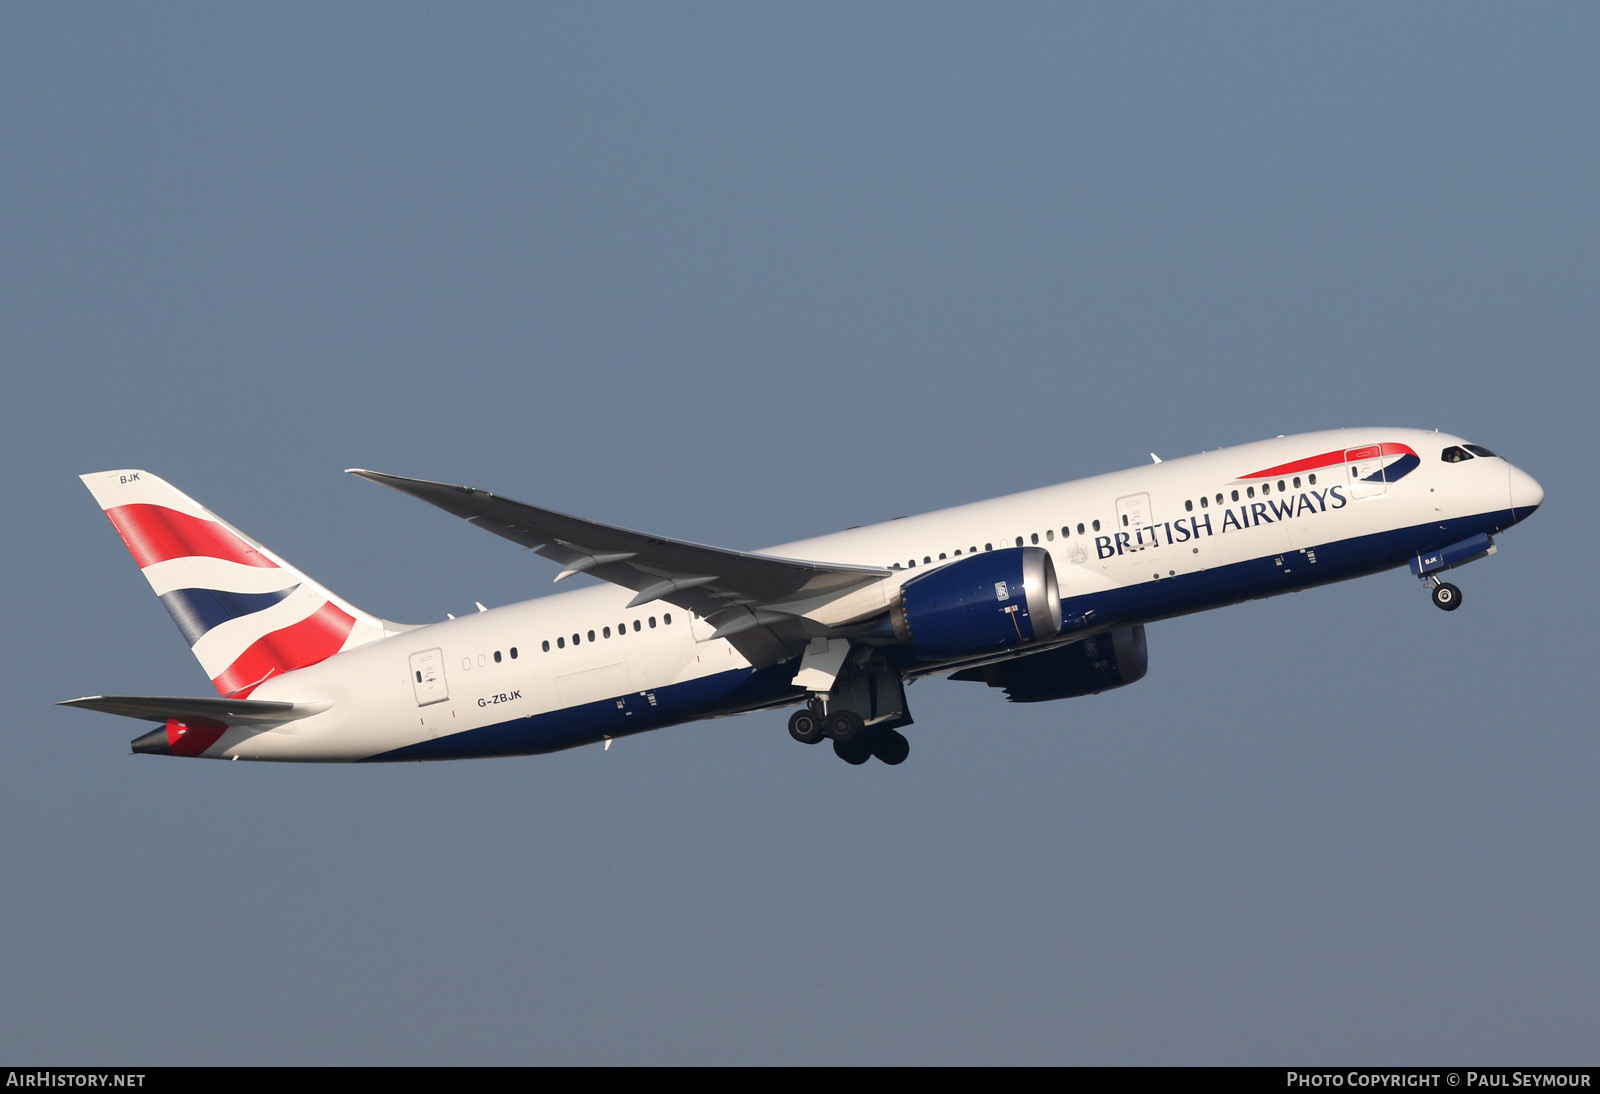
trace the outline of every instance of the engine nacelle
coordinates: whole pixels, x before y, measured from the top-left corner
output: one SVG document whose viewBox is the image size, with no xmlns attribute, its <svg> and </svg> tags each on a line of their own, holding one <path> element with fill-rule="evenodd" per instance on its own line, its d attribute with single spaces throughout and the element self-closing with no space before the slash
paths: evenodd
<svg viewBox="0 0 1600 1094">
<path fill-rule="evenodd" d="M 1048 551 L 1032 546 L 991 551 L 963 559 L 905 581 L 889 612 L 895 638 L 914 645 L 920 658 L 930 659 L 976 655 L 1050 640 L 1061 632 L 1062 610 L 1055 570 Z"/>
<path fill-rule="evenodd" d="M 1143 624 L 1102 633 L 1059 648 L 956 673 L 951 678 L 956 680 L 985 681 L 990 687 L 1005 688 L 1011 702 L 1039 702 L 1087 695 L 1127 685 L 1140 679 L 1146 674 L 1148 663 L 1147 644 Z"/>
</svg>

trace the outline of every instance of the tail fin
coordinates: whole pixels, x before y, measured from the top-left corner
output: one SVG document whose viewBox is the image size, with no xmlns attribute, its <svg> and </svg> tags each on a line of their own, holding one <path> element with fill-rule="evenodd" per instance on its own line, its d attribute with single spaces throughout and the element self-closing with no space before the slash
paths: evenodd
<svg viewBox="0 0 1600 1094">
<path fill-rule="evenodd" d="M 374 641 L 400 630 L 345 601 L 156 476 L 141 470 L 119 470 L 80 476 L 118 532 L 221 696 L 243 698 L 268 678 L 320 662 L 338 652 Z"/>
</svg>

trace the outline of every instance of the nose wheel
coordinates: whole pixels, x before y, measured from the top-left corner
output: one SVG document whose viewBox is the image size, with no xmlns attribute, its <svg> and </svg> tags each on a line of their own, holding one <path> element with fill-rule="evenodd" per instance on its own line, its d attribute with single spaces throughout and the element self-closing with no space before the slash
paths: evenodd
<svg viewBox="0 0 1600 1094">
<path fill-rule="evenodd" d="M 1454 611 L 1460 607 L 1462 599 L 1461 590 L 1453 584 L 1441 581 L 1435 574 L 1424 574 L 1421 579 L 1430 587 L 1430 594 L 1434 604 L 1443 611 Z"/>
<path fill-rule="evenodd" d="M 1458 587 L 1453 584 L 1445 582 L 1438 582 L 1432 586 L 1431 595 L 1434 604 L 1439 608 L 1446 611 L 1453 611 L 1460 607 L 1462 599 L 1462 595 Z"/>
</svg>

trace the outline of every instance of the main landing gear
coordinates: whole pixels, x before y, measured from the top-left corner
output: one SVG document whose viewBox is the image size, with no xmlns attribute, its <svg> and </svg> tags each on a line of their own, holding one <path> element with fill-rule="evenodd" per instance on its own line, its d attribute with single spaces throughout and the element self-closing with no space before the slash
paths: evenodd
<svg viewBox="0 0 1600 1094">
<path fill-rule="evenodd" d="M 842 760 L 852 765 L 861 765 L 873 757 L 890 766 L 901 764 L 909 756 L 909 741 L 895 729 L 866 726 L 861 716 L 853 711 L 841 709 L 825 714 L 819 709 L 821 705 L 814 700 L 808 706 L 791 714 L 788 725 L 790 736 L 803 744 L 817 744 L 825 737 L 832 739 L 834 752 Z"/>
<path fill-rule="evenodd" d="M 1453 584 L 1440 581 L 1435 575 L 1424 575 L 1423 580 L 1430 586 L 1432 602 L 1439 608 L 1445 611 L 1454 611 L 1460 607 L 1462 600 L 1461 590 Z"/>
</svg>

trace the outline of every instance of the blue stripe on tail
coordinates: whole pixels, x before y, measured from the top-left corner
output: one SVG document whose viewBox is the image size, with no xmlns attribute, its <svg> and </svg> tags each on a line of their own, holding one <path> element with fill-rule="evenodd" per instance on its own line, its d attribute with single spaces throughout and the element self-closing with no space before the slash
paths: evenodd
<svg viewBox="0 0 1600 1094">
<path fill-rule="evenodd" d="M 191 647 L 207 632 L 223 622 L 260 611 L 282 601 L 300 587 L 296 584 L 285 589 L 266 593 L 239 593 L 222 590 L 192 588 L 171 591 L 159 597 Z"/>
</svg>

